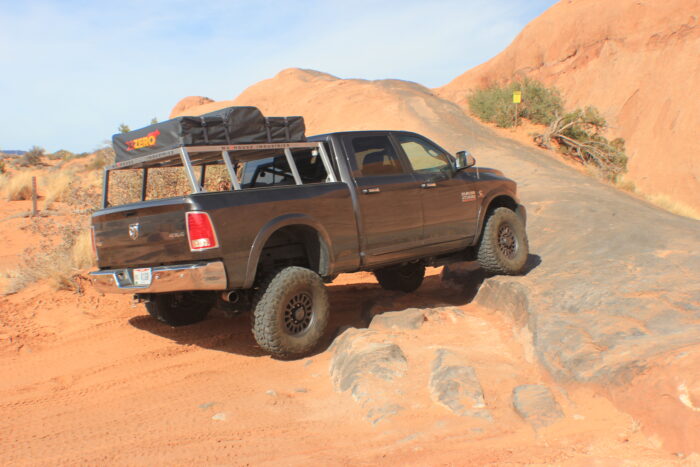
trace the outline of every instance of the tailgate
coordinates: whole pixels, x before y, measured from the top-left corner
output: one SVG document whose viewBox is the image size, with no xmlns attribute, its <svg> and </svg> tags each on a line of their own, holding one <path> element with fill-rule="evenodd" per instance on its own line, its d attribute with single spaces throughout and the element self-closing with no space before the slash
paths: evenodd
<svg viewBox="0 0 700 467">
<path fill-rule="evenodd" d="M 196 258 L 190 250 L 187 239 L 185 213 L 191 209 L 191 204 L 186 197 L 151 201 L 105 209 L 93 214 L 92 223 L 94 228 L 99 268 L 155 266 L 203 258 L 200 252 Z"/>
</svg>

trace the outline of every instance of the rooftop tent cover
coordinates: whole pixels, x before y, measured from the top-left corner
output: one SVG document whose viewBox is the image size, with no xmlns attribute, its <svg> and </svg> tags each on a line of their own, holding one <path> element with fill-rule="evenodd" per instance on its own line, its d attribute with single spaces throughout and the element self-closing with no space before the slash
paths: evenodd
<svg viewBox="0 0 700 467">
<path fill-rule="evenodd" d="M 198 116 L 182 116 L 126 133 L 113 135 L 113 144 L 117 163 L 179 147 L 196 145 L 200 146 L 261 143 L 294 142 L 305 142 L 305 127 L 303 117 L 275 117 L 265 118 L 257 107 L 238 106 L 226 108 Z"/>
</svg>

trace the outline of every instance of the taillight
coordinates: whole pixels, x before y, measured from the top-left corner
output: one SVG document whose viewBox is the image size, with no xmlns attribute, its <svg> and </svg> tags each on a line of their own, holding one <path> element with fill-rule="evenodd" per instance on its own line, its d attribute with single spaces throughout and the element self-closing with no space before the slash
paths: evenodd
<svg viewBox="0 0 700 467">
<path fill-rule="evenodd" d="M 219 246 L 214 228 L 208 213 L 202 212 L 186 212 L 186 218 L 187 232 L 191 251 L 196 251 L 215 248 Z"/>
<path fill-rule="evenodd" d="M 100 260 L 99 259 L 96 246 L 95 231 L 95 227 L 91 225 L 90 229 L 90 233 L 92 249 L 93 254 L 96 260 Z"/>
</svg>

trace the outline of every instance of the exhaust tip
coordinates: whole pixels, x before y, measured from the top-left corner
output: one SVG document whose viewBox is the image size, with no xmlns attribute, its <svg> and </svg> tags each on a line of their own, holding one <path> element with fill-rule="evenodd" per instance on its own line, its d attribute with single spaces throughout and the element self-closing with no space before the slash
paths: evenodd
<svg viewBox="0 0 700 467">
<path fill-rule="evenodd" d="M 234 304 L 238 302 L 240 298 L 240 297 L 237 291 L 225 291 L 221 293 L 221 298 L 225 301 L 229 303 Z"/>
</svg>

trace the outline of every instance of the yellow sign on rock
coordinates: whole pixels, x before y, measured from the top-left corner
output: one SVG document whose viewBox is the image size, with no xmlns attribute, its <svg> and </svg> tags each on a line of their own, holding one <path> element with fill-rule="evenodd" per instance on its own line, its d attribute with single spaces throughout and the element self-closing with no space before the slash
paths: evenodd
<svg viewBox="0 0 700 467">
<path fill-rule="evenodd" d="M 521 103 L 521 99 L 522 95 L 521 91 L 514 91 L 513 94 L 513 103 Z"/>
</svg>

